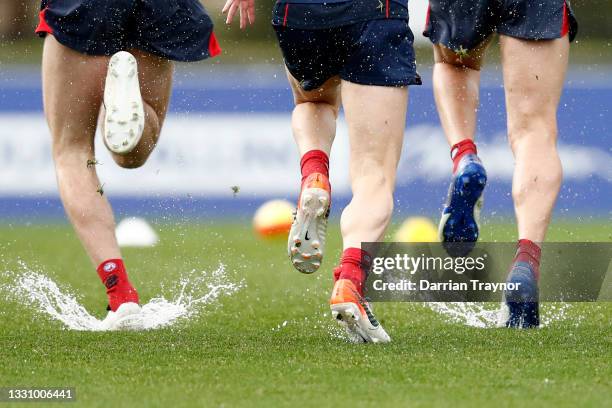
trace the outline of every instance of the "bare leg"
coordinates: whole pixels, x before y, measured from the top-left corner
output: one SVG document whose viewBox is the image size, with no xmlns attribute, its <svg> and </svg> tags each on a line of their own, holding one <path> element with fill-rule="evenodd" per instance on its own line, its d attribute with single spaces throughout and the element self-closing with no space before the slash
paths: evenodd
<svg viewBox="0 0 612 408">
<path fill-rule="evenodd" d="M 509 141 L 516 161 L 512 190 L 518 225 L 519 238 L 539 242 L 543 242 L 560 187 L 562 178 L 562 169 L 556 145 L 557 135 L 556 114 L 568 62 L 569 44 L 567 37 L 550 41 L 525 41 L 501 35 L 501 46 L 508 121 L 508 129 Z"/>
<path fill-rule="evenodd" d="M 301 156 L 312 150 L 321 150 L 329 155 L 336 131 L 336 121 L 340 103 L 339 78 L 331 78 L 318 89 L 311 91 L 305 91 L 299 86 L 299 82 L 288 72 L 287 74 L 294 96 L 295 106 L 292 117 L 292 124 L 293 134 Z"/>
<path fill-rule="evenodd" d="M 391 217 L 393 208 L 393 196 L 397 166 L 402 148 L 406 118 L 408 91 L 406 87 L 399 88 L 359 85 L 342 80 L 341 92 L 343 104 L 349 129 L 350 145 L 350 170 L 353 198 L 342 214 L 341 225 L 344 249 L 352 247 L 360 248 L 362 242 L 374 242 L 381 239 Z"/>
<path fill-rule="evenodd" d="M 94 137 L 98 113 L 100 108 L 108 58 L 87 56 L 74 51 L 60 44 L 51 36 L 46 37 L 44 47 L 42 68 L 45 112 L 52 136 L 52 146 L 59 190 L 66 212 L 87 252 L 95 266 L 108 259 L 121 257 L 115 237 L 113 213 L 106 198 L 98 193 L 99 182 L 95 167 L 87 168 L 87 161 L 94 157 Z"/>
<path fill-rule="evenodd" d="M 288 239 L 288 253 L 295 268 L 304 273 L 312 273 L 320 267 L 324 254 L 327 221 L 331 196 L 328 177 L 329 155 L 335 137 L 337 116 L 340 102 L 339 79 L 335 77 L 328 80 L 316 90 L 304 91 L 297 80 L 287 71 L 288 78 L 294 94 L 295 106 L 292 117 L 292 125 L 294 137 L 299 150 L 302 180 L 298 204 Z"/>
<path fill-rule="evenodd" d="M 106 197 L 97 192 L 100 183 L 94 166 L 88 167 L 86 162 L 94 157 L 94 138 L 97 120 L 102 102 L 103 89 L 109 57 L 88 56 L 74 51 L 60 44 L 51 36 L 47 36 L 44 47 L 43 60 L 43 83 L 45 112 L 52 136 L 52 146 L 59 190 L 67 214 L 87 252 L 95 266 L 108 259 L 121 257 L 115 236 L 113 214 Z M 140 68 L 143 74 L 149 71 L 145 62 Z M 163 97 L 151 104 L 163 104 Z M 145 77 L 141 83 L 147 85 L 149 80 Z M 147 91 L 147 86 L 143 86 L 143 97 Z M 157 123 L 161 124 L 157 115 Z"/>
<path fill-rule="evenodd" d="M 474 139 L 475 134 L 477 111 L 479 103 L 480 70 L 485 50 L 490 40 L 485 40 L 480 46 L 473 50 L 469 51 L 467 56 L 460 56 L 453 51 L 439 44 L 434 45 L 434 58 L 435 62 L 433 74 L 434 93 L 438 112 L 449 145 L 453 145 L 465 139 Z"/>
</svg>

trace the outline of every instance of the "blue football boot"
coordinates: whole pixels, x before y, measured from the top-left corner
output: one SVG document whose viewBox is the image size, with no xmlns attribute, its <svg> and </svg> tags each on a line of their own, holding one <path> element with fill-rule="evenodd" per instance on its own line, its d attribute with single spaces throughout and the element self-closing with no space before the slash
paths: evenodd
<svg viewBox="0 0 612 408">
<path fill-rule="evenodd" d="M 452 178 L 449 188 L 447 201 L 442 212 L 439 228 L 439 238 L 448 253 L 453 256 L 465 256 L 472 250 L 479 236 L 479 216 L 483 201 L 483 193 L 487 180 L 486 171 L 477 155 L 473 154 L 467 154 L 462 157 Z"/>
<path fill-rule="evenodd" d="M 511 269 L 507 279 L 507 284 L 514 284 L 514 288 L 507 288 L 504 293 L 505 302 L 508 308 L 509 314 L 508 319 L 504 325 L 509 328 L 534 328 L 539 326 L 539 297 L 538 282 L 534 268 L 530 263 L 523 261 L 515 261 Z"/>
</svg>

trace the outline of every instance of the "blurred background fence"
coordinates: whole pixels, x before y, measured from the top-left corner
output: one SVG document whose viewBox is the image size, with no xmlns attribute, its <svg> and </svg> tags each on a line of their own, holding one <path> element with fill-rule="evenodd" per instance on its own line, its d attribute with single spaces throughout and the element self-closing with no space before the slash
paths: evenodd
<svg viewBox="0 0 612 408">
<path fill-rule="evenodd" d="M 299 186 L 298 159 L 290 130 L 291 95 L 284 77 L 282 62 L 269 21 L 273 1 L 260 1 L 257 5 L 257 24 L 244 32 L 224 25 L 220 12 L 223 0 L 205 1 L 206 8 L 216 22 L 216 33 L 224 50 L 220 57 L 199 63 L 178 65 L 170 111 L 158 148 L 144 168 L 129 171 L 118 169 L 100 144 L 97 155 L 103 164 L 98 170 L 106 191 L 120 216 L 146 213 L 161 217 L 238 217 L 249 214 L 266 198 L 283 197 L 293 200 Z M 0 0 L 0 219 L 19 219 L 35 222 L 47 218 L 62 219 L 63 211 L 57 195 L 48 132 L 43 116 L 40 77 L 41 40 L 34 35 L 40 1 Z M 581 1 L 572 2 L 580 24 L 578 42 L 572 46 L 571 66 L 559 111 L 559 146 L 564 164 L 565 178 L 557 209 L 559 215 L 572 218 L 610 218 L 612 198 L 612 137 L 610 113 L 612 105 L 612 1 Z M 431 86 L 431 47 L 421 35 L 426 9 L 426 0 L 410 0 L 411 24 L 417 40 L 417 59 L 425 85 L 411 88 L 404 152 L 399 170 L 396 210 L 399 215 L 436 215 L 444 199 L 450 170 L 447 146 L 438 121 Z M 512 212 L 510 192 L 513 160 L 506 141 L 504 101 L 497 49 L 492 47 L 484 73 L 478 132 L 479 147 L 491 177 L 485 200 L 485 217 L 510 216 Z M 347 133 L 345 123 L 340 119 L 337 141 L 332 154 L 332 180 L 336 197 L 336 212 L 349 198 Z M 240 186 L 240 194 L 234 195 L 232 186 Z"/>
</svg>

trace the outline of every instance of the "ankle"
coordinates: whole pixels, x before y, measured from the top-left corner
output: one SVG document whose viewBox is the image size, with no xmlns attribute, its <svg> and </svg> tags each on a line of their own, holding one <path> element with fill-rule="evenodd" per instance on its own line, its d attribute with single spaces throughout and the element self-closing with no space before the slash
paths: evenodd
<svg viewBox="0 0 612 408">
<path fill-rule="evenodd" d="M 531 266 L 537 280 L 539 280 L 540 274 L 539 267 L 540 269 L 541 249 L 539 244 L 527 239 L 519 239 L 517 246 L 517 251 L 513 262 L 526 262 Z"/>
<path fill-rule="evenodd" d="M 320 150 L 310 150 L 303 155 L 300 162 L 302 179 L 302 183 L 311 173 L 320 173 L 329 178 L 329 157 L 324 151 Z"/>
<path fill-rule="evenodd" d="M 453 162 L 453 172 L 455 172 L 461 159 L 467 154 L 472 154 L 477 155 L 477 148 L 473 140 L 469 139 L 465 139 L 455 144 L 451 148 L 451 158 Z"/>
<path fill-rule="evenodd" d="M 103 262 L 98 266 L 97 271 L 98 275 L 105 286 L 108 298 L 110 310 L 115 311 L 121 304 L 129 302 L 139 303 L 138 293 L 131 284 L 128 279 L 127 273 L 122 259 L 110 259 Z"/>
<path fill-rule="evenodd" d="M 371 267 L 371 255 L 367 252 L 359 248 L 346 248 L 343 252 L 338 270 L 338 275 L 334 270 L 334 277 L 338 277 L 335 279 L 348 279 L 354 284 L 359 294 L 363 296 L 363 287 L 368 276 L 369 271 Z"/>
</svg>

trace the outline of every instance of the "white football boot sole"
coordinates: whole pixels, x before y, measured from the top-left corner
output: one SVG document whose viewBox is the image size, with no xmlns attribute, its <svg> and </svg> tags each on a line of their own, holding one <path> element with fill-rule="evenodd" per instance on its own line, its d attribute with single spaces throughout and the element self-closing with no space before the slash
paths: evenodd
<svg viewBox="0 0 612 408">
<path fill-rule="evenodd" d="M 306 274 L 310 274 L 316 271 L 320 267 L 323 255 L 326 237 L 326 233 L 330 200 L 330 195 L 328 191 L 320 188 L 307 188 L 302 193 L 300 198 L 301 202 L 299 207 L 296 211 L 289 235 L 288 240 L 288 254 L 294 267 L 299 271 Z"/>
<path fill-rule="evenodd" d="M 124 51 L 120 51 L 112 56 L 109 62 L 104 92 L 104 104 L 105 108 L 103 140 L 108 149 L 112 152 L 120 155 L 130 153 L 140 141 L 144 128 L 144 107 L 140 91 L 137 63 L 133 55 Z"/>
<path fill-rule="evenodd" d="M 387 343 L 392 340 L 370 311 L 370 316 L 365 316 L 361 313 L 359 307 L 354 303 L 348 302 L 330 305 L 332 313 L 332 317 L 344 328 L 351 339 L 357 342 L 376 343 Z M 366 314 L 369 310 L 369 306 L 365 306 Z M 371 318 L 375 324 L 370 321 Z"/>
<path fill-rule="evenodd" d="M 141 312 L 141 308 L 137 303 L 131 302 L 120 304 L 116 311 L 109 311 L 107 317 L 100 323 L 100 330 L 106 331 L 127 330 L 142 330 L 143 328 Z"/>
</svg>

